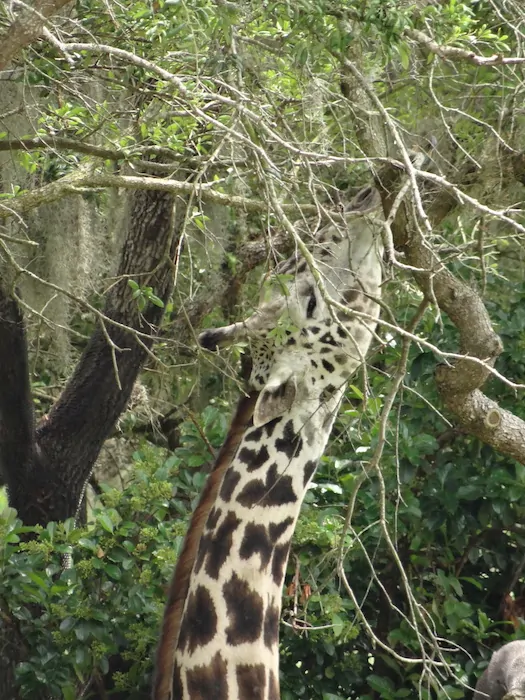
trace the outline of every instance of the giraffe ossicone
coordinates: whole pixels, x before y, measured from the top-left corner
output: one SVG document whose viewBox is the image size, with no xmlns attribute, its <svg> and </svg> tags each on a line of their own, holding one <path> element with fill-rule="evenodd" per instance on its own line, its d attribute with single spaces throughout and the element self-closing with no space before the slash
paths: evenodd
<svg viewBox="0 0 525 700">
<path fill-rule="evenodd" d="M 315 273 L 300 254 L 278 265 L 266 283 L 256 312 L 244 321 L 202 333 L 198 342 L 210 350 L 246 339 L 250 345 L 254 365 L 249 384 L 259 392 L 252 423 L 246 429 L 208 514 L 191 573 L 180 628 L 174 642 L 171 700 L 279 700 L 279 625 L 282 589 L 291 540 L 303 498 L 325 448 L 349 378 L 363 362 L 373 336 L 379 312 L 378 300 L 381 294 L 383 245 L 380 232 L 384 222 L 379 193 L 369 186 L 357 194 L 340 217 L 317 233 L 311 251 Z M 154 700 L 166 700 L 170 696 L 156 692 Z M 335 309 L 330 299 L 345 307 Z M 315 278 L 322 279 L 322 291 Z"/>
</svg>

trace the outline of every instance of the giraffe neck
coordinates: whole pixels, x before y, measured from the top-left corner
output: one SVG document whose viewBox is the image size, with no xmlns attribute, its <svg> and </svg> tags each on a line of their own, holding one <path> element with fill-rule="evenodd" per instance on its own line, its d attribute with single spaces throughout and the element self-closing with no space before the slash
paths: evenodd
<svg viewBox="0 0 525 700">
<path fill-rule="evenodd" d="M 210 512 L 201 539 L 189 586 L 177 647 L 174 655 L 173 700 L 278 700 L 280 696 L 278 634 L 283 583 L 291 539 L 306 490 L 326 445 L 343 391 L 342 386 L 324 403 L 315 405 L 297 403 L 289 412 L 258 428 L 251 427 L 245 433 L 236 455 L 226 473 L 214 506 Z"/>
<path fill-rule="evenodd" d="M 257 392 L 252 391 L 240 398 L 225 441 L 217 457 L 192 517 L 189 528 L 177 560 L 177 564 L 169 588 L 169 597 L 165 608 L 160 640 L 157 652 L 155 674 L 153 686 L 152 700 L 169 700 L 171 695 L 174 655 L 180 631 L 181 622 L 189 587 L 194 563 L 203 529 L 211 508 L 215 502 L 225 473 L 237 451 L 245 431 L 252 421 Z"/>
<path fill-rule="evenodd" d="M 199 336 L 200 345 L 210 350 L 248 339 L 254 366 L 249 384 L 259 393 L 253 412 L 253 425 L 245 431 L 237 452 L 226 472 L 213 507 L 207 515 L 188 583 L 180 631 L 173 657 L 172 700 L 279 700 L 278 633 L 282 587 L 292 536 L 306 489 L 327 443 L 347 380 L 363 361 L 372 338 L 379 309 L 375 299 L 380 296 L 382 243 L 377 233 L 381 218 L 379 193 L 367 187 L 351 201 L 341 226 L 330 225 L 321 231 L 313 245 L 313 255 L 326 292 L 347 308 L 333 310 L 312 269 L 299 256 L 276 267 L 277 278 L 287 272 L 291 277 L 283 291 L 281 280 L 263 292 L 257 310 L 245 320 L 219 329 L 208 329 Z M 353 312 L 366 313 L 366 321 Z"/>
</svg>

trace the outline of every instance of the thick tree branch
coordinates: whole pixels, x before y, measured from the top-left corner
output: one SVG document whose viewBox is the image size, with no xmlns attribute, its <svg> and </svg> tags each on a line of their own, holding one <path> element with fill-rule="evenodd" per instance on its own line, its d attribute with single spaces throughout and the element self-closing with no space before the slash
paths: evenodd
<svg viewBox="0 0 525 700">
<path fill-rule="evenodd" d="M 58 151 L 62 151 L 66 150 L 102 158 L 109 160 L 118 160 L 130 158 L 130 151 L 125 149 L 117 148 L 106 148 L 93 144 L 74 139 L 55 136 L 51 137 L 39 137 L 9 140 L 4 139 L 0 141 L 0 152 L 8 152 L 21 150 L 26 151 L 39 150 L 46 149 Z"/>
<path fill-rule="evenodd" d="M 0 404 L 1 427 L 0 458 L 8 486 L 10 502 L 27 525 L 62 520 L 75 514 L 85 484 L 102 445 L 128 401 L 137 374 L 156 336 L 163 309 L 151 303 L 140 313 L 127 283 L 129 277 L 138 278 L 155 288 L 155 292 L 165 303 L 171 294 L 173 282 L 173 263 L 179 235 L 185 220 L 186 202 L 182 201 L 175 214 L 175 198 L 170 192 L 137 191 L 131 198 L 127 234 L 117 275 L 119 279 L 107 296 L 103 316 L 112 322 L 101 319 L 65 389 L 48 414 L 34 430 L 29 389 L 25 342 L 22 324 L 15 299 L 9 297 L 0 306 L 0 381 L 4 403 Z M 9 439 L 20 443 L 20 450 L 10 449 Z M 27 451 L 20 457 L 21 449 Z"/>
<path fill-rule="evenodd" d="M 143 146 L 131 146 L 125 149 L 117 147 L 104 147 L 77 139 L 57 136 L 40 136 L 29 138 L 0 140 L 0 152 L 23 151 L 50 151 L 55 152 L 70 151 L 108 160 L 115 161 L 128 161 L 138 168 L 144 168 L 145 172 L 156 173 L 174 173 L 174 163 L 183 161 L 185 167 L 202 167 L 206 161 L 206 156 L 196 156 L 190 157 L 186 154 L 179 154 L 168 148 L 158 147 L 149 145 Z M 165 162 L 158 162 L 140 159 L 149 154 L 162 157 Z M 216 159 L 214 164 L 226 167 L 233 165 L 231 160 Z"/>
<path fill-rule="evenodd" d="M 108 317 L 149 335 L 149 340 L 138 341 L 134 334 L 118 327 L 101 324 L 94 332 L 66 387 L 44 421 L 37 428 L 38 443 L 45 454 L 55 454 L 55 462 L 67 459 L 69 464 L 78 466 L 69 470 L 70 489 L 81 495 L 81 490 L 104 441 L 127 404 L 137 374 L 156 335 L 156 330 L 163 314 L 163 309 L 151 304 L 140 314 L 126 282 L 130 275 L 146 281 L 154 287 L 157 295 L 166 302 L 172 292 L 173 278 L 173 260 L 184 215 L 184 204 L 174 220 L 175 202 L 172 194 L 148 191 L 133 194 L 129 213 L 128 234 L 122 250 L 120 265 L 117 274 L 119 281 L 107 295 L 104 312 Z"/>
<path fill-rule="evenodd" d="M 155 190 L 184 195 L 193 194 L 204 201 L 240 209 L 254 213 L 268 213 L 268 204 L 263 200 L 223 193 L 216 190 L 214 182 L 202 184 L 171 179 L 145 176 L 130 176 L 105 173 L 94 173 L 94 165 L 84 164 L 73 172 L 56 181 L 0 202 L 0 220 L 13 216 L 20 216 L 26 212 L 45 203 L 50 203 L 71 194 L 78 194 L 87 189 L 105 188 L 110 187 L 137 190 Z M 459 186 L 442 177 L 429 172 L 412 169 L 414 174 L 448 191 L 438 209 L 436 221 L 445 216 L 455 203 L 465 201 L 483 213 L 499 219 L 525 235 L 525 226 L 516 221 L 504 210 L 494 210 L 463 192 Z M 379 160 L 390 166 L 380 172 L 379 178 L 387 204 L 388 212 L 396 194 L 392 189 L 404 165 L 398 161 L 385 158 Z M 319 215 L 318 204 L 297 203 L 281 203 L 282 210 L 286 213 L 300 213 L 304 215 Z"/>
<path fill-rule="evenodd" d="M 500 408 L 497 403 L 484 395 L 480 390 L 490 373 L 489 367 L 468 360 L 469 356 L 486 361 L 488 365 L 493 364 L 503 348 L 500 338 L 494 331 L 490 318 L 482 300 L 477 291 L 457 278 L 443 265 L 423 234 L 409 207 L 401 207 L 392 225 L 394 245 L 405 254 L 407 262 L 413 266 L 429 272 L 413 272 L 414 277 L 427 298 L 448 314 L 459 332 L 461 352 L 465 358 L 456 361 L 454 365 L 441 365 L 436 372 L 436 381 L 442 401 L 458 418 L 463 430 L 492 446 L 500 452 L 525 464 L 525 422 L 511 413 Z M 384 199 L 388 206 L 392 198 L 391 191 L 383 191 Z M 384 179 L 392 184 L 392 173 L 384 175 Z M 380 176 L 378 182 L 383 180 Z"/>
<path fill-rule="evenodd" d="M 52 202 L 71 194 L 77 194 L 85 189 L 113 187 L 137 190 L 153 190 L 185 195 L 193 194 L 206 201 L 226 206 L 243 209 L 249 212 L 260 213 L 268 213 L 268 205 L 266 201 L 234 195 L 225 194 L 213 189 L 216 183 L 202 184 L 155 177 L 114 175 L 103 173 L 92 173 L 93 167 L 86 165 L 56 181 L 35 190 L 29 191 L 21 195 L 0 202 L 0 220 L 15 215 L 20 215 L 42 204 Z M 318 214 L 319 208 L 314 204 L 298 204 L 282 204 L 284 211 L 314 215 Z"/>
<path fill-rule="evenodd" d="M 525 63 L 525 57 L 505 57 L 501 54 L 494 54 L 490 56 L 483 56 L 467 50 L 457 47 L 440 45 L 430 37 L 420 30 L 414 29 L 405 29 L 404 34 L 426 48 L 430 52 L 444 59 L 455 61 L 467 61 L 478 66 L 488 66 L 511 65 L 521 64 Z"/>
<path fill-rule="evenodd" d="M 405 254 L 407 263 L 418 270 L 412 273 L 427 299 L 448 314 L 459 332 L 461 353 L 465 356 L 452 365 L 440 367 L 436 374 L 437 385 L 443 402 L 459 419 L 462 429 L 491 445 L 500 452 L 525 464 L 525 422 L 500 408 L 480 391 L 490 372 L 490 367 L 502 351 L 501 340 L 494 330 L 488 313 L 479 294 L 451 273 L 441 262 L 428 241 L 429 219 L 423 209 L 416 179 L 417 175 L 449 189 L 459 202 L 468 201 L 482 211 L 488 208 L 464 193 L 441 176 L 418 172 L 409 161 L 399 129 L 359 70 L 349 61 L 344 58 L 343 63 L 360 85 L 367 100 L 362 107 L 377 110 L 383 115 L 393 141 L 400 150 L 416 202 L 416 207 L 404 202 L 398 209 L 391 226 L 394 246 Z M 391 164 L 384 167 L 376 176 L 376 183 L 381 193 L 386 218 L 390 214 L 400 187 L 400 176 L 403 171 Z M 524 228 L 504 212 L 490 212 L 490 214 L 518 229 Z M 373 124 L 369 121 L 366 140 L 375 139 L 379 154 L 381 141 L 374 132 Z M 486 366 L 468 359 L 469 355 L 485 362 Z M 426 226 L 421 230 L 420 223 Z"/>
<path fill-rule="evenodd" d="M 458 417 L 463 430 L 490 445 L 500 453 L 512 458 L 521 463 L 525 464 L 525 422 L 514 414 L 500 407 L 496 402 L 485 395 L 478 389 L 462 392 L 457 390 L 455 380 L 461 370 L 460 362 L 455 367 L 439 366 L 436 372 L 436 379 L 441 397 L 448 409 Z"/>
<path fill-rule="evenodd" d="M 34 0 L 31 7 L 24 5 L 0 39 L 0 70 L 3 70 L 18 53 L 41 35 L 44 27 L 45 20 L 55 14 L 72 0 Z"/>
<path fill-rule="evenodd" d="M 23 465 L 33 461 L 35 454 L 34 417 L 29 378 L 29 368 L 25 327 L 21 312 L 15 300 L 9 296 L 5 289 L 0 285 L 0 460 L 1 484 L 5 480 L 7 473 L 11 470 L 11 480 L 16 481 L 23 477 Z"/>
</svg>

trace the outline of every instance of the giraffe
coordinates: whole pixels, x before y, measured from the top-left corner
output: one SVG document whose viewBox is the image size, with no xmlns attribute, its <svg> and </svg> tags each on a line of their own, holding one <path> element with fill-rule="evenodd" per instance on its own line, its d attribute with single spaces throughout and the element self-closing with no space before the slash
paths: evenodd
<svg viewBox="0 0 525 700">
<path fill-rule="evenodd" d="M 353 198 L 338 222 L 333 222 L 320 231 L 312 246 L 315 273 L 301 254 L 278 265 L 263 290 L 257 310 L 243 322 L 204 331 L 199 337 L 200 346 L 210 350 L 244 340 L 250 342 L 253 365 L 249 384 L 256 393 L 242 435 L 223 466 L 225 474 L 205 508 L 206 522 L 201 525 L 193 568 L 172 581 L 171 599 L 180 585 L 185 599 L 179 611 L 181 618 L 174 627 L 166 610 L 157 663 L 153 700 L 268 700 L 280 699 L 278 637 L 282 589 L 291 540 L 304 495 L 326 446 L 348 379 L 363 361 L 370 344 L 379 314 L 383 247 L 380 234 L 383 219 L 380 196 L 376 188 L 366 187 Z M 347 310 L 335 309 L 328 300 L 339 302 Z"/>
<path fill-rule="evenodd" d="M 525 640 L 514 640 L 504 645 L 493 654 L 488 666 L 476 684 L 473 700 L 525 700 Z"/>
</svg>

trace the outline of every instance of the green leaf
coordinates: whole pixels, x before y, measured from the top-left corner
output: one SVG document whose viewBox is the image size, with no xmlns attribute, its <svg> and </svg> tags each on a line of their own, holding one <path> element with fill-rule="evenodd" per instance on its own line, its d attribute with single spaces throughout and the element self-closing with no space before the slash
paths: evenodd
<svg viewBox="0 0 525 700">
<path fill-rule="evenodd" d="M 55 539 L 54 538 L 57 528 L 57 523 L 55 522 L 49 522 L 46 527 L 46 529 L 49 534 L 49 538 L 51 542 Z"/>
<path fill-rule="evenodd" d="M 61 690 L 63 698 L 63 700 L 76 700 L 77 696 L 77 690 L 72 684 L 69 684 L 61 686 Z"/>
<path fill-rule="evenodd" d="M 35 572 L 28 572 L 27 577 L 32 581 L 38 585 L 41 589 L 48 590 L 50 586 L 49 582 Z"/>
<path fill-rule="evenodd" d="M 364 395 L 363 393 L 357 386 L 353 385 L 349 385 L 348 389 L 360 400 L 364 400 Z"/>
<path fill-rule="evenodd" d="M 117 580 L 121 580 L 122 576 L 121 568 L 114 564 L 109 563 L 104 566 L 104 570 L 112 579 Z"/>
<path fill-rule="evenodd" d="M 408 70 L 410 65 L 410 49 L 405 42 L 399 42 L 396 46 L 400 59 L 402 65 L 405 70 Z"/>
<path fill-rule="evenodd" d="M 380 677 L 374 674 L 370 674 L 372 675 L 367 676 L 367 681 L 373 690 L 375 690 L 380 693 L 389 694 L 394 690 L 392 681 L 388 678 Z"/>
<path fill-rule="evenodd" d="M 153 294 L 149 294 L 151 295 L 148 295 L 148 299 L 156 306 L 160 308 L 164 308 L 164 303 L 160 298 Z"/>
<path fill-rule="evenodd" d="M 114 524 L 110 517 L 105 513 L 101 513 L 97 515 L 97 522 L 108 532 L 113 533 L 114 529 Z"/>
<path fill-rule="evenodd" d="M 332 621 L 334 635 L 336 638 L 340 636 L 344 628 L 344 622 L 342 618 L 338 614 L 334 613 L 331 617 L 331 623 Z"/>
<path fill-rule="evenodd" d="M 81 668 L 86 667 L 90 662 L 90 653 L 85 645 L 81 645 L 76 647 L 75 652 L 75 663 Z M 79 638 L 81 642 L 83 640 Z"/>
<path fill-rule="evenodd" d="M 85 621 L 80 621 L 74 628 L 74 632 L 77 639 L 82 642 L 87 640 L 91 636 L 91 632 L 90 627 Z"/>
<path fill-rule="evenodd" d="M 61 632 L 66 633 L 67 633 L 73 629 L 76 623 L 77 622 L 75 618 L 71 617 L 65 617 L 61 622 L 59 628 Z"/>
<path fill-rule="evenodd" d="M 106 656 L 103 656 L 99 659 L 98 664 L 101 671 L 104 675 L 108 674 L 109 670 L 109 662 Z"/>
</svg>

